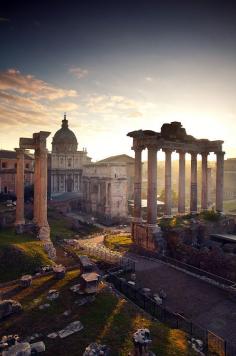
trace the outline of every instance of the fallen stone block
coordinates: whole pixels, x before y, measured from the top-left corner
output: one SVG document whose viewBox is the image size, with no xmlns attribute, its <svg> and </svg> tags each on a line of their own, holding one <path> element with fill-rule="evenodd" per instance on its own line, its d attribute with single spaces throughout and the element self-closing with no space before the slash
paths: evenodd
<svg viewBox="0 0 236 356">
<path fill-rule="evenodd" d="M 25 343 L 18 343 L 12 346 L 7 350 L 2 352 L 2 356 L 30 356 L 31 354 L 31 347 L 29 343 L 27 342 L 23 342 Z"/>
<path fill-rule="evenodd" d="M 74 321 L 68 325 L 63 329 L 58 332 L 58 334 L 60 338 L 64 338 L 70 335 L 83 329 L 83 326 L 80 321 Z"/>
<path fill-rule="evenodd" d="M 35 354 L 39 353 L 44 352 L 46 349 L 45 345 L 43 341 L 38 341 L 40 342 L 36 342 L 30 345 L 31 347 L 31 352 L 33 353 L 37 353 Z"/>
<path fill-rule="evenodd" d="M 0 320 L 6 317 L 19 312 L 22 310 L 22 307 L 20 303 L 15 300 L 9 300 L 11 299 L 7 300 L 0 301 Z"/>
<path fill-rule="evenodd" d="M 25 288 L 29 287 L 32 283 L 32 276 L 30 275 L 23 275 L 20 280 L 20 285 Z"/>
</svg>

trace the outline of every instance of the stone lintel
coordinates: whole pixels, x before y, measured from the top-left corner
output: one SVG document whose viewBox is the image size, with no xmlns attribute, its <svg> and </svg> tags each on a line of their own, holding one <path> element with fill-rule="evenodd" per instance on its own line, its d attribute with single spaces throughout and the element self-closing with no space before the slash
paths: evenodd
<svg viewBox="0 0 236 356">
<path fill-rule="evenodd" d="M 21 149 L 34 149 L 35 147 L 34 140 L 31 138 L 20 138 L 20 142 L 19 140 L 20 144 L 19 145 Z"/>
</svg>

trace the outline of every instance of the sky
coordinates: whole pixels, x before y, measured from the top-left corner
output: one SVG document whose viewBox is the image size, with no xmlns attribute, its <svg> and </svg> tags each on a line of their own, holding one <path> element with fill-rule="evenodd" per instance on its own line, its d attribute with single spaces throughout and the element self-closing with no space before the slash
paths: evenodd
<svg viewBox="0 0 236 356">
<path fill-rule="evenodd" d="M 144 129 L 159 131 L 164 122 L 181 121 L 188 133 L 198 138 L 219 139 L 223 140 L 227 158 L 236 156 L 236 6 L 233 1 L 202 0 L 174 1 L 92 0 L 76 1 L 45 0 L 37 1 L 0 1 L 0 148 L 5 149 L 13 149 L 18 146 L 19 137 L 31 137 L 33 132 L 44 130 L 52 133 L 48 140 L 49 151 L 53 135 L 59 127 L 66 111 L 70 127 L 76 134 L 80 149 L 87 147 L 89 156 L 96 160 L 112 155 L 124 153 L 132 155 L 130 138 L 126 136 L 129 131 Z"/>
</svg>

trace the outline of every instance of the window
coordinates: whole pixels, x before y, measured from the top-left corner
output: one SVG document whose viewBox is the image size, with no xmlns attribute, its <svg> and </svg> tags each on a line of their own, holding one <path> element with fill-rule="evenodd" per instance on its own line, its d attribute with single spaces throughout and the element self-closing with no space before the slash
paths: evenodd
<svg viewBox="0 0 236 356">
<path fill-rule="evenodd" d="M 29 169 L 29 163 L 26 163 L 25 168 L 28 169 Z"/>
<path fill-rule="evenodd" d="M 72 163 L 72 159 L 70 157 L 68 160 L 68 167 L 71 167 Z"/>
<path fill-rule="evenodd" d="M 15 169 L 17 169 L 17 163 L 14 164 Z"/>
<path fill-rule="evenodd" d="M 7 163 L 6 162 L 2 162 L 2 168 L 7 168 Z"/>
</svg>

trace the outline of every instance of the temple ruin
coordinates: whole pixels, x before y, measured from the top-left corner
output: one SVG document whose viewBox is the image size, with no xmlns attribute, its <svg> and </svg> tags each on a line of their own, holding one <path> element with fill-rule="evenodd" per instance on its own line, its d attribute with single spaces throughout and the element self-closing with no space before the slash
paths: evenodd
<svg viewBox="0 0 236 356">
<path fill-rule="evenodd" d="M 162 150 L 165 154 L 165 217 L 171 217 L 172 208 L 171 195 L 171 157 L 173 151 L 179 154 L 178 214 L 186 214 L 185 201 L 185 156 L 188 152 L 191 156 L 191 172 L 190 213 L 196 213 L 198 209 L 197 204 L 197 156 L 199 153 L 202 157 L 202 177 L 201 210 L 207 210 L 208 194 L 207 174 L 208 160 L 208 155 L 212 152 L 216 154 L 216 212 L 223 212 L 223 184 L 224 162 L 224 153 L 222 150 L 223 141 L 218 140 L 212 141 L 205 139 L 197 139 L 192 136 L 188 135 L 180 122 L 172 122 L 169 124 L 164 124 L 161 129 L 161 132 L 156 132 L 149 130 L 140 130 L 131 132 L 126 135 L 133 138 L 133 144 L 132 148 L 135 153 L 135 172 L 134 195 L 134 213 L 132 225 L 132 235 L 134 240 L 139 244 L 143 245 L 143 241 L 145 241 L 145 248 L 152 249 L 155 247 L 155 243 L 161 235 L 160 229 L 157 224 L 157 151 Z M 148 177 L 147 200 L 147 221 L 143 221 L 141 211 L 142 168 L 142 151 L 147 148 L 148 152 Z"/>
<path fill-rule="evenodd" d="M 15 148 L 17 155 L 17 164 L 16 187 L 16 194 L 17 198 L 16 205 L 16 219 L 15 224 L 18 231 L 22 231 L 25 223 L 24 210 L 24 153 L 25 149 L 29 149 L 34 150 L 35 159 L 34 176 L 34 216 L 33 221 L 37 228 L 38 232 L 38 236 L 51 259 L 55 259 L 56 253 L 55 248 L 54 248 L 50 238 L 50 229 L 47 218 L 47 155 L 46 140 L 50 133 L 50 132 L 41 131 L 33 134 L 33 138 L 20 138 L 19 148 Z"/>
</svg>

